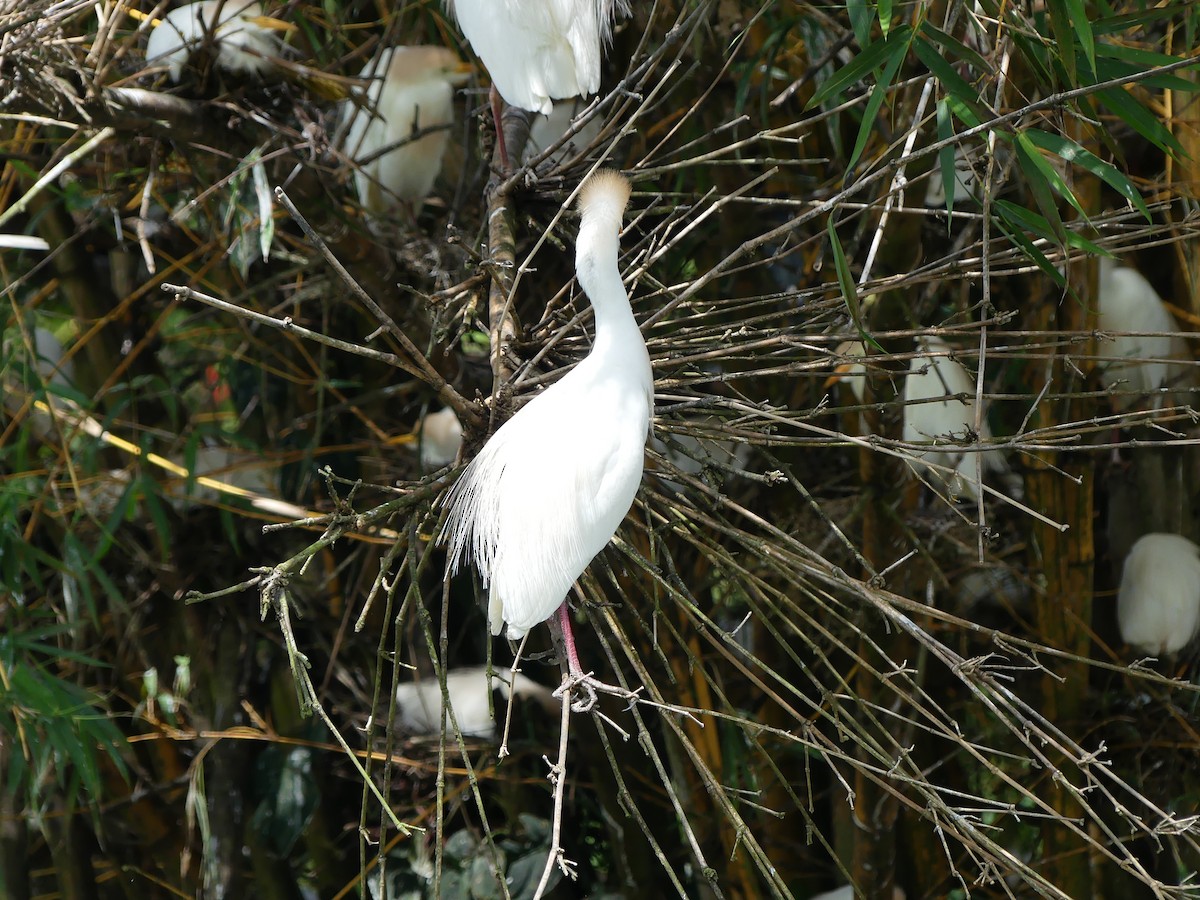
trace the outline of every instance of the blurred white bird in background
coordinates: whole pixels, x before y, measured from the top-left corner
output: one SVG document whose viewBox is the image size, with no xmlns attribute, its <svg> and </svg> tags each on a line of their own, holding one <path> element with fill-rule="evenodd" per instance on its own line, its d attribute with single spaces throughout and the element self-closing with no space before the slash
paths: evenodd
<svg viewBox="0 0 1200 900">
<path fill-rule="evenodd" d="M 1192 641 L 1200 630 L 1200 547 L 1179 534 L 1151 533 L 1138 539 L 1126 557 L 1118 594 L 1117 615 L 1122 640 L 1143 653 L 1159 658 L 1177 653 Z"/>
<path fill-rule="evenodd" d="M 398 46 L 385 48 L 367 63 L 358 77 L 372 82 L 359 102 L 346 101 L 344 113 L 350 121 L 343 145 L 345 154 L 358 164 L 353 175 L 363 208 L 377 218 L 395 209 L 398 202 L 409 204 L 414 217 L 431 190 L 440 171 L 454 117 L 453 103 L 454 87 L 466 82 L 472 68 L 449 49 L 439 46 Z"/>
<path fill-rule="evenodd" d="M 456 571 L 465 556 L 471 555 L 489 592 L 489 625 L 495 635 L 507 626 L 508 639 L 517 640 L 557 611 L 572 676 L 582 677 L 565 597 L 594 556 L 609 542 L 631 505 L 641 481 L 645 446 L 653 410 L 653 380 L 648 353 L 625 291 L 618 266 L 618 235 L 631 184 L 616 172 L 595 173 L 580 191 L 581 222 L 576 249 L 576 273 L 595 311 L 595 335 L 591 353 L 571 371 L 524 406 L 491 437 L 449 493 L 445 535 L 449 542 L 451 564 Z"/>
<path fill-rule="evenodd" d="M 509 670 L 495 671 L 489 681 L 486 666 L 456 668 L 446 672 L 446 684 L 451 708 L 461 733 L 468 737 L 493 738 L 496 732 L 495 705 L 491 693 L 498 690 L 506 702 L 513 697 L 532 699 L 548 710 L 557 705 L 550 690 L 519 672 L 514 675 Z M 417 681 L 402 683 L 396 689 L 397 715 L 396 726 L 404 732 L 415 735 L 428 735 L 440 733 L 444 716 L 448 735 L 452 732 L 449 718 L 444 712 L 441 685 L 434 675 Z"/>
<path fill-rule="evenodd" d="M 490 74 L 493 83 L 492 106 L 503 165 L 508 165 L 497 93 L 511 106 L 548 115 L 552 112 L 554 100 L 597 93 L 600 85 L 600 69 L 604 46 L 610 41 L 617 10 L 628 11 L 624 0 L 447 0 L 464 34 Z"/>
<path fill-rule="evenodd" d="M 76 377 L 73 359 L 66 357 L 66 348 L 52 331 L 38 325 L 33 331 L 34 347 L 37 357 L 35 368 L 39 375 L 46 385 L 67 389 L 74 385 Z"/>
<path fill-rule="evenodd" d="M 215 65 L 228 72 L 263 77 L 276 66 L 271 60 L 282 50 L 282 43 L 273 32 L 292 30 L 293 25 L 265 15 L 263 8 L 256 0 L 201 0 L 172 9 L 150 34 L 146 52 L 147 63 L 158 65 L 166 65 L 172 81 L 179 82 L 184 67 L 194 53 L 207 43 L 215 48 Z"/>
<path fill-rule="evenodd" d="M 73 359 L 67 356 L 65 346 L 50 329 L 35 325 L 30 332 L 32 356 L 26 349 L 24 336 L 15 328 L 6 331 L 0 346 L 0 411 L 12 416 L 24 414 L 33 435 L 39 440 L 46 440 L 53 432 L 51 409 L 63 409 L 61 395 L 72 395 L 76 389 L 76 373 Z M 35 396 L 44 389 L 44 397 L 39 403 Z"/>
<path fill-rule="evenodd" d="M 968 156 L 968 151 L 960 144 L 954 151 L 953 190 L 952 197 L 956 208 L 968 201 L 977 201 L 977 178 Z M 932 208 L 944 207 L 948 204 L 946 200 L 945 179 L 940 158 L 935 156 L 935 163 L 929 174 L 924 197 L 924 206 Z"/>
<path fill-rule="evenodd" d="M 545 151 L 552 147 L 570 131 L 574 124 L 575 117 L 584 110 L 585 104 L 577 98 L 574 102 L 556 104 L 548 115 L 537 114 L 531 123 L 529 135 L 522 158 L 522 165 L 528 165 Z M 552 168 L 581 154 L 594 144 L 603 126 L 603 117 L 594 115 L 580 124 L 577 130 L 546 158 L 542 164 Z"/>
<path fill-rule="evenodd" d="M 964 452 L 959 446 L 975 428 L 975 379 L 950 355 L 954 349 L 938 336 L 917 337 L 916 354 L 911 360 L 898 399 L 904 403 L 902 438 L 906 443 L 936 444 L 929 449 L 915 450 L 906 459 L 918 473 L 927 470 L 937 483 L 943 484 L 952 495 L 964 495 L 977 502 L 982 493 L 976 472 L 976 453 Z M 1006 488 L 1015 495 L 1020 489 L 1001 449 L 981 450 L 983 469 L 1006 476 Z M 864 399 L 866 368 L 862 362 L 843 364 L 835 377 L 846 382 L 861 404 Z M 863 357 L 865 352 L 861 341 L 850 341 L 839 346 L 835 352 L 840 356 Z M 992 434 L 985 416 L 978 431 L 978 441 L 983 443 L 991 440 Z M 944 468 L 929 468 L 928 463 Z"/>
<path fill-rule="evenodd" d="M 1111 258 L 1101 258 L 1098 288 L 1099 330 L 1114 335 L 1111 341 L 1098 341 L 1097 354 L 1101 360 L 1104 386 L 1114 392 L 1113 403 L 1119 412 L 1138 406 L 1150 395 L 1152 408 L 1158 409 L 1171 404 L 1167 388 L 1178 387 L 1189 378 L 1191 368 L 1179 362 L 1190 358 L 1188 347 L 1162 299 L 1143 275 L 1134 269 L 1118 266 Z M 1153 332 L 1158 334 L 1135 334 L 1138 332 Z"/>
<path fill-rule="evenodd" d="M 705 475 L 706 470 L 714 475 L 713 482 L 718 485 L 723 485 L 731 470 L 744 470 L 751 456 L 752 448 L 744 439 L 705 437 L 679 432 L 664 432 L 660 424 L 658 435 L 651 439 L 650 446 L 683 474 L 697 476 Z M 717 417 L 704 417 L 694 422 L 702 428 L 720 430 L 722 423 Z M 658 470 L 659 477 L 674 485 L 669 468 Z"/>
<path fill-rule="evenodd" d="M 459 419 L 451 408 L 446 407 L 439 411 L 428 413 L 423 418 L 419 428 L 420 456 L 422 467 L 425 471 L 432 471 L 450 464 L 456 459 L 462 443 L 463 430 Z"/>
<path fill-rule="evenodd" d="M 278 499 L 280 470 L 279 463 L 259 453 L 227 447 L 197 446 L 191 455 L 189 467 L 189 454 L 175 453 L 170 459 L 178 471 L 188 473 L 182 477 L 164 477 L 160 484 L 164 495 L 175 510 L 181 514 L 194 509 L 229 502 L 232 497 L 243 497 L 251 501 L 252 507 L 285 516 L 294 516 L 305 509 Z"/>
</svg>

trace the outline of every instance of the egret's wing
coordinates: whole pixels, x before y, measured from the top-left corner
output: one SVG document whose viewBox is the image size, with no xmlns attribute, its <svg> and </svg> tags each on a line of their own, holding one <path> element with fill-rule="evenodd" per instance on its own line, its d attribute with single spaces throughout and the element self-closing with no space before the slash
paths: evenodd
<svg viewBox="0 0 1200 900">
<path fill-rule="evenodd" d="M 499 540 L 493 574 L 494 588 L 503 604 L 503 619 L 517 631 L 526 630 L 551 615 L 591 560 L 608 541 L 612 532 L 599 504 L 606 473 L 621 448 L 619 433 L 594 409 L 558 402 L 562 394 L 539 397 L 551 402 L 521 410 L 533 414 L 526 421 L 542 438 L 536 442 L 522 442 L 522 452 L 507 465 L 501 484 Z"/>
</svg>

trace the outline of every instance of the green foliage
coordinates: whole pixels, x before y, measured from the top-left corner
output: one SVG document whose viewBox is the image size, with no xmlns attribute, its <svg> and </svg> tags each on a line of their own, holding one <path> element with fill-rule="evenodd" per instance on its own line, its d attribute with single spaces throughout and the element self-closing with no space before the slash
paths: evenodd
<svg viewBox="0 0 1200 900">
<path fill-rule="evenodd" d="M 127 779 L 126 740 L 99 695 L 53 673 L 50 661 L 101 668 L 102 662 L 58 646 L 55 641 L 72 633 L 71 627 L 50 623 L 33 626 L 23 625 L 0 637 L 0 732 L 9 748 L 7 792 L 23 795 L 29 810 L 46 811 L 52 800 L 61 797 L 73 808 L 87 808 L 98 822 L 100 802 L 109 794 L 104 767 L 106 761 L 122 779 Z"/>
</svg>

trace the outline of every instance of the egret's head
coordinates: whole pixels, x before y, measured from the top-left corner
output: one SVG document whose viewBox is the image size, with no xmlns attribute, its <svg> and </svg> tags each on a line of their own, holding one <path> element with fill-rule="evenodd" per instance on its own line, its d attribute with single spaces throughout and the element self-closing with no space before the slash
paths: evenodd
<svg viewBox="0 0 1200 900">
<path fill-rule="evenodd" d="M 456 53 L 448 48 L 439 46 L 407 46 L 395 48 L 385 78 L 389 82 L 398 85 L 416 84 L 425 81 L 445 81 L 453 85 L 465 84 L 475 69 L 472 65 L 461 60 Z"/>
</svg>

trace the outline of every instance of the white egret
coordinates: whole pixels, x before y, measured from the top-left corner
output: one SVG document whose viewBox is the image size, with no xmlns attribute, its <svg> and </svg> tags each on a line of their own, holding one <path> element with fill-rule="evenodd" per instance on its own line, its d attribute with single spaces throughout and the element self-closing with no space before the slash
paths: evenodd
<svg viewBox="0 0 1200 900">
<path fill-rule="evenodd" d="M 1200 633 L 1200 547 L 1179 534 L 1151 533 L 1143 536 L 1136 541 L 1125 559 L 1117 604 L 1118 622 L 1122 639 L 1141 652 L 1156 657 L 1178 653 Z"/>
<path fill-rule="evenodd" d="M 579 204 L 582 215 L 576 249 L 576 273 L 595 311 L 595 336 L 591 352 L 570 372 L 523 407 L 491 437 L 449 493 L 446 531 L 454 570 L 466 555 L 472 556 L 489 592 L 489 625 L 495 635 L 507 625 L 507 637 L 516 640 L 557 611 L 572 676 L 582 677 L 565 599 L 568 591 L 595 555 L 608 543 L 631 505 L 641 481 L 645 446 L 653 409 L 653 380 L 647 349 L 628 301 L 617 263 L 621 218 L 630 193 L 630 183 L 616 172 L 598 172 L 582 187 Z"/>
<path fill-rule="evenodd" d="M 1103 381 L 1105 387 L 1118 392 L 1112 400 L 1119 412 L 1133 408 L 1144 396 L 1153 395 L 1152 408 L 1161 408 L 1168 396 L 1164 388 L 1175 387 L 1189 375 L 1189 368 L 1178 361 L 1189 357 L 1187 344 L 1178 334 L 1177 325 L 1161 298 L 1143 275 L 1132 268 L 1120 267 L 1111 259 L 1101 258 L 1098 288 L 1099 330 L 1115 335 L 1110 342 L 1099 342 L 1098 355 L 1110 361 L 1104 364 Z M 1149 331 L 1156 334 L 1135 334 Z"/>
<path fill-rule="evenodd" d="M 522 674 L 495 670 L 489 682 L 485 666 L 454 669 L 446 672 L 446 686 L 455 719 L 463 736 L 486 738 L 494 737 L 496 728 L 492 692 L 498 690 L 506 702 L 514 696 L 535 700 L 548 710 L 556 703 L 550 690 Z M 402 730 L 413 735 L 426 735 L 440 733 L 443 714 L 443 696 L 440 683 L 434 675 L 417 681 L 401 683 L 396 690 L 397 714 L 396 724 Z M 450 721 L 446 715 L 446 729 L 450 733 Z"/>
<path fill-rule="evenodd" d="M 414 214 L 430 191 L 441 168 L 453 118 L 453 87 L 465 83 L 471 69 L 451 50 L 438 46 L 398 46 L 385 48 L 366 64 L 359 77 L 371 81 L 364 101 L 346 103 L 349 125 L 344 144 L 346 154 L 357 162 L 354 177 L 360 200 L 368 212 L 378 217 L 394 207 L 398 200 L 412 205 Z"/>
<path fill-rule="evenodd" d="M 463 432 L 461 424 L 457 416 L 451 408 L 447 407 L 439 411 L 427 413 L 422 420 L 419 429 L 421 467 L 427 472 L 442 468 L 455 460 L 461 447 Z"/>
<path fill-rule="evenodd" d="M 982 493 L 976 474 L 976 454 L 963 452 L 955 446 L 973 431 L 975 419 L 974 402 L 975 380 L 960 363 L 950 358 L 952 347 L 938 336 L 918 336 L 916 347 L 918 354 L 912 358 L 898 398 L 904 403 L 902 437 L 906 443 L 932 443 L 931 448 L 914 451 L 907 461 L 918 472 L 927 470 L 953 494 L 965 494 L 977 502 Z M 839 377 L 847 382 L 859 402 L 863 402 L 866 369 L 863 363 L 849 363 L 839 368 Z M 984 469 L 1011 477 L 1011 470 L 1000 449 L 982 450 Z M 861 342 L 853 341 L 839 345 L 837 355 L 865 356 Z M 979 442 L 987 442 L 993 437 L 985 417 L 978 432 Z M 1017 485 L 1011 485 L 1010 490 L 1017 491 Z M 929 468 L 928 462 L 940 468 Z"/>
<path fill-rule="evenodd" d="M 464 34 L 490 74 L 493 83 L 492 106 L 503 163 L 507 166 L 497 93 L 510 105 L 548 116 L 556 99 L 591 95 L 599 89 L 603 46 L 610 40 L 617 9 L 627 9 L 624 0 L 448 0 Z"/>
<path fill-rule="evenodd" d="M 279 53 L 281 43 L 272 31 L 291 30 L 294 26 L 266 15 L 257 0 L 201 0 L 172 9 L 150 34 L 146 52 L 147 63 L 166 64 L 172 81 L 179 82 L 184 67 L 193 53 L 209 41 L 214 48 L 216 65 L 228 72 L 263 77 L 275 67 L 271 58 Z"/>
</svg>

